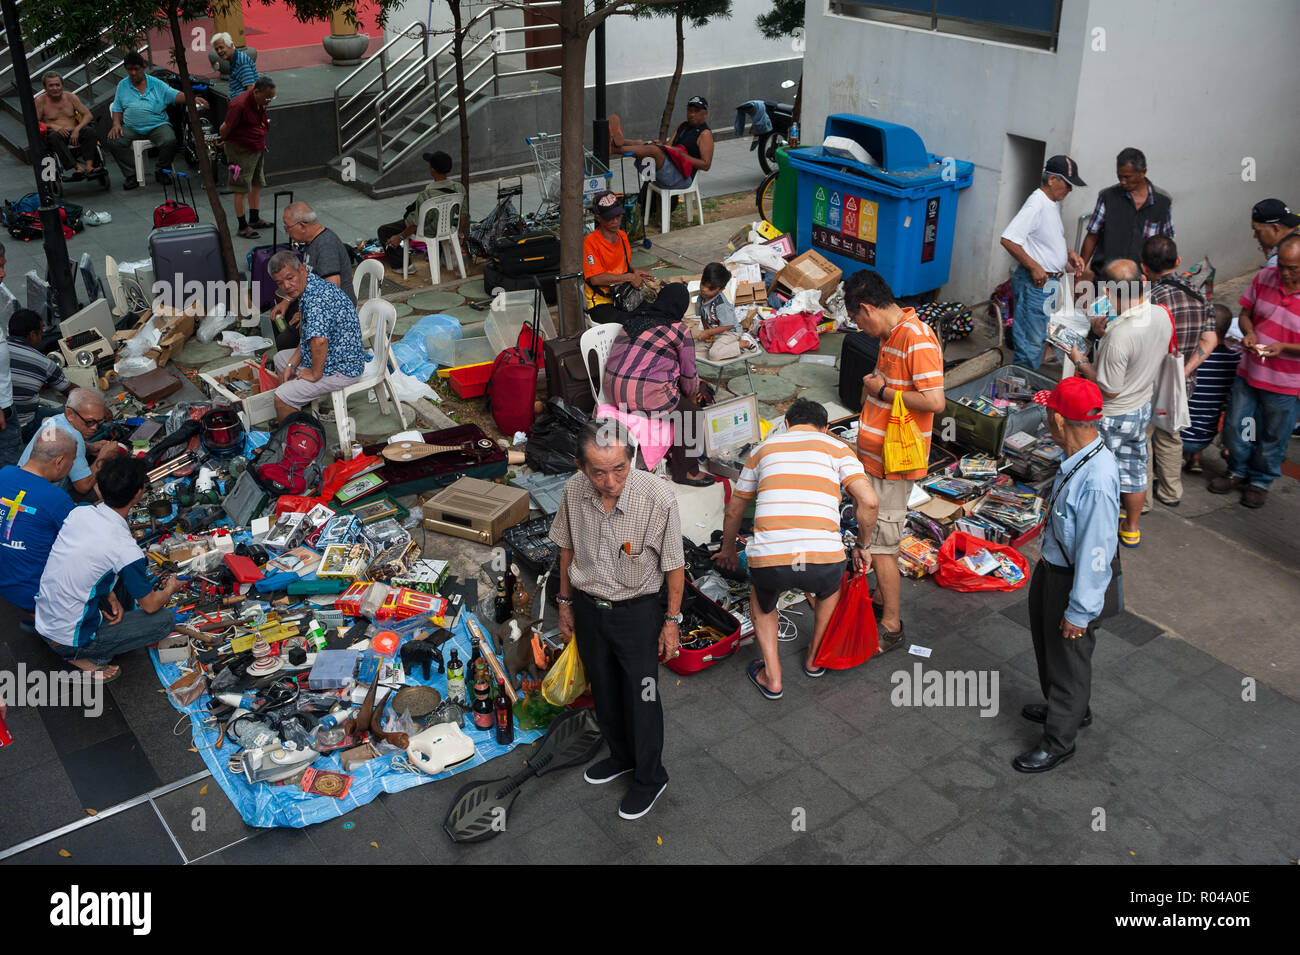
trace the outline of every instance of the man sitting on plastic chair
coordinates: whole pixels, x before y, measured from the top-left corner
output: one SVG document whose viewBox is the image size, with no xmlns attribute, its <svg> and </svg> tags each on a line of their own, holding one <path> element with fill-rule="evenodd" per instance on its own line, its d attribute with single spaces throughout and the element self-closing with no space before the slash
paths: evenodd
<svg viewBox="0 0 1300 955">
<path fill-rule="evenodd" d="M 678 126 L 670 145 L 657 142 L 624 139 L 618 115 L 610 114 L 609 119 L 612 155 L 629 154 L 634 155 L 643 182 L 653 182 L 663 189 L 676 190 L 688 188 L 697 172 L 706 171 L 711 167 L 714 151 L 714 138 L 707 124 L 708 102 L 703 96 L 694 96 L 687 103 L 687 120 Z"/>
<path fill-rule="evenodd" d="M 366 358 L 358 315 L 355 307 L 342 289 L 310 272 L 292 251 L 284 250 L 273 255 L 267 269 L 282 293 L 298 299 L 302 316 L 300 345 L 296 348 L 277 352 L 274 359 L 276 372 L 282 383 L 273 394 L 278 421 L 316 399 L 352 384 L 365 370 Z"/>
<path fill-rule="evenodd" d="M 452 157 L 444 151 L 424 152 L 423 157 L 428 164 L 432 180 L 406 208 L 402 219 L 379 226 L 377 232 L 379 243 L 384 247 L 386 262 L 395 269 L 403 266 L 402 243 L 417 232 L 416 212 L 429 199 L 446 194 L 458 194 L 462 200 L 462 213 L 459 228 L 463 235 L 468 223 L 467 207 L 464 202 L 466 195 L 463 183 L 447 178 L 453 167 Z M 428 235 L 437 235 L 436 210 L 429 214 L 430 221 L 426 222 L 424 232 Z M 430 255 L 438 254 L 438 250 L 431 250 Z"/>
</svg>

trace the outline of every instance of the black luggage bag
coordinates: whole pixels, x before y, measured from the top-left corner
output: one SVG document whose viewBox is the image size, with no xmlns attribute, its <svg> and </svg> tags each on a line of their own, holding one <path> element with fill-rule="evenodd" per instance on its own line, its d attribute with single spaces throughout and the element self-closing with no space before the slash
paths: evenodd
<svg viewBox="0 0 1300 955">
<path fill-rule="evenodd" d="M 511 274 L 501 270 L 492 259 L 485 263 L 484 274 L 484 288 L 487 295 L 491 296 L 498 287 L 507 291 L 532 290 L 540 286 L 545 302 L 549 305 L 555 305 L 557 300 L 556 280 L 558 275 L 558 267 L 554 270 L 535 274 L 531 273 Z"/>
<path fill-rule="evenodd" d="M 851 410 L 860 411 L 862 406 L 862 379 L 874 371 L 878 357 L 880 344 L 879 339 L 860 331 L 852 331 L 845 334 L 841 352 L 840 365 L 839 392 L 841 403 Z"/>
<path fill-rule="evenodd" d="M 149 234 L 148 245 L 156 282 L 163 283 L 168 291 L 160 297 L 163 303 L 178 309 L 183 307 L 186 301 L 199 298 L 207 308 L 219 300 L 230 309 L 238 303 L 225 301 L 226 274 L 216 225 L 200 223 L 158 227 Z"/>
<path fill-rule="evenodd" d="M 547 385 L 548 397 L 561 397 L 569 404 L 589 414 L 594 413 L 595 399 L 591 390 L 589 376 L 580 347 L 580 335 L 548 339 L 543 342 L 544 363 Z"/>
<path fill-rule="evenodd" d="M 510 276 L 530 275 L 558 271 L 560 264 L 560 242 L 557 236 L 547 231 L 532 231 L 516 236 L 498 238 L 491 258 L 499 270 Z"/>
</svg>

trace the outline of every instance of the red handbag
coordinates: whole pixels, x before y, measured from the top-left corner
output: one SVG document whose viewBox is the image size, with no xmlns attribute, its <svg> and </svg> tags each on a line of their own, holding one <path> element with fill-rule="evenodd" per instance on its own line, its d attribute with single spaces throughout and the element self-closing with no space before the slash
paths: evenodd
<svg viewBox="0 0 1300 955">
<path fill-rule="evenodd" d="M 965 592 L 992 591 L 1013 591 L 1022 588 L 1029 579 L 1028 561 L 1012 547 L 987 541 L 961 531 L 954 531 L 944 542 L 938 553 L 939 565 L 933 576 L 938 584 L 948 589 Z M 979 575 L 960 562 L 961 557 L 983 549 L 1007 557 L 1021 569 L 1023 575 L 1021 581 L 1013 582 L 995 573 Z"/>
<path fill-rule="evenodd" d="M 871 595 L 866 575 L 846 572 L 842 578 L 839 601 L 834 610 L 813 663 L 816 668 L 847 669 L 863 664 L 878 652 L 878 631 L 871 603 Z"/>
<path fill-rule="evenodd" d="M 759 331 L 759 342 L 768 353 L 776 354 L 781 353 L 798 354 L 816 349 L 819 344 L 819 335 L 817 327 L 822 314 L 801 313 L 777 315 L 763 322 Z"/>
</svg>

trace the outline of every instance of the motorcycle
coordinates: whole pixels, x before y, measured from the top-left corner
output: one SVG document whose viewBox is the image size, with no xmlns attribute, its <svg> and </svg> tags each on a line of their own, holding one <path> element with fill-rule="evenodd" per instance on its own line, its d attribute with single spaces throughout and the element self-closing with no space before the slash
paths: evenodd
<svg viewBox="0 0 1300 955">
<path fill-rule="evenodd" d="M 773 129 L 766 133 L 756 134 L 751 142 L 750 151 L 757 152 L 760 165 L 765 174 L 770 174 L 778 168 L 776 156 L 778 148 L 789 144 L 794 110 L 793 104 L 767 100 L 763 100 L 764 107 Z M 797 85 L 791 80 L 787 80 L 782 83 L 782 89 L 789 89 Z"/>
</svg>

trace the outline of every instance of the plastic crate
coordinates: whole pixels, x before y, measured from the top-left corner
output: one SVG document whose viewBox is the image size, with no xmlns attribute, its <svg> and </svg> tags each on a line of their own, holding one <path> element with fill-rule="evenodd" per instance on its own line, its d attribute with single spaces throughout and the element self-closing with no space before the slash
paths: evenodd
<svg viewBox="0 0 1300 955">
<path fill-rule="evenodd" d="M 455 367 L 491 362 L 497 354 L 486 337 L 453 338 L 441 335 L 427 335 L 426 340 L 426 351 L 430 360 L 440 365 Z"/>
<path fill-rule="evenodd" d="M 470 398 L 479 397 L 485 394 L 487 384 L 490 378 L 494 362 L 486 362 L 450 369 L 448 377 L 452 391 L 460 398 Z"/>
<path fill-rule="evenodd" d="M 532 321 L 537 293 L 535 289 L 505 293 L 503 309 L 490 311 L 484 322 L 483 331 L 492 349 L 491 358 L 518 344 L 520 334 Z M 557 337 L 557 332 L 547 306 L 542 302 L 541 307 L 539 328 L 542 339 L 547 340 Z M 542 369 L 539 362 L 539 374 Z"/>
</svg>

